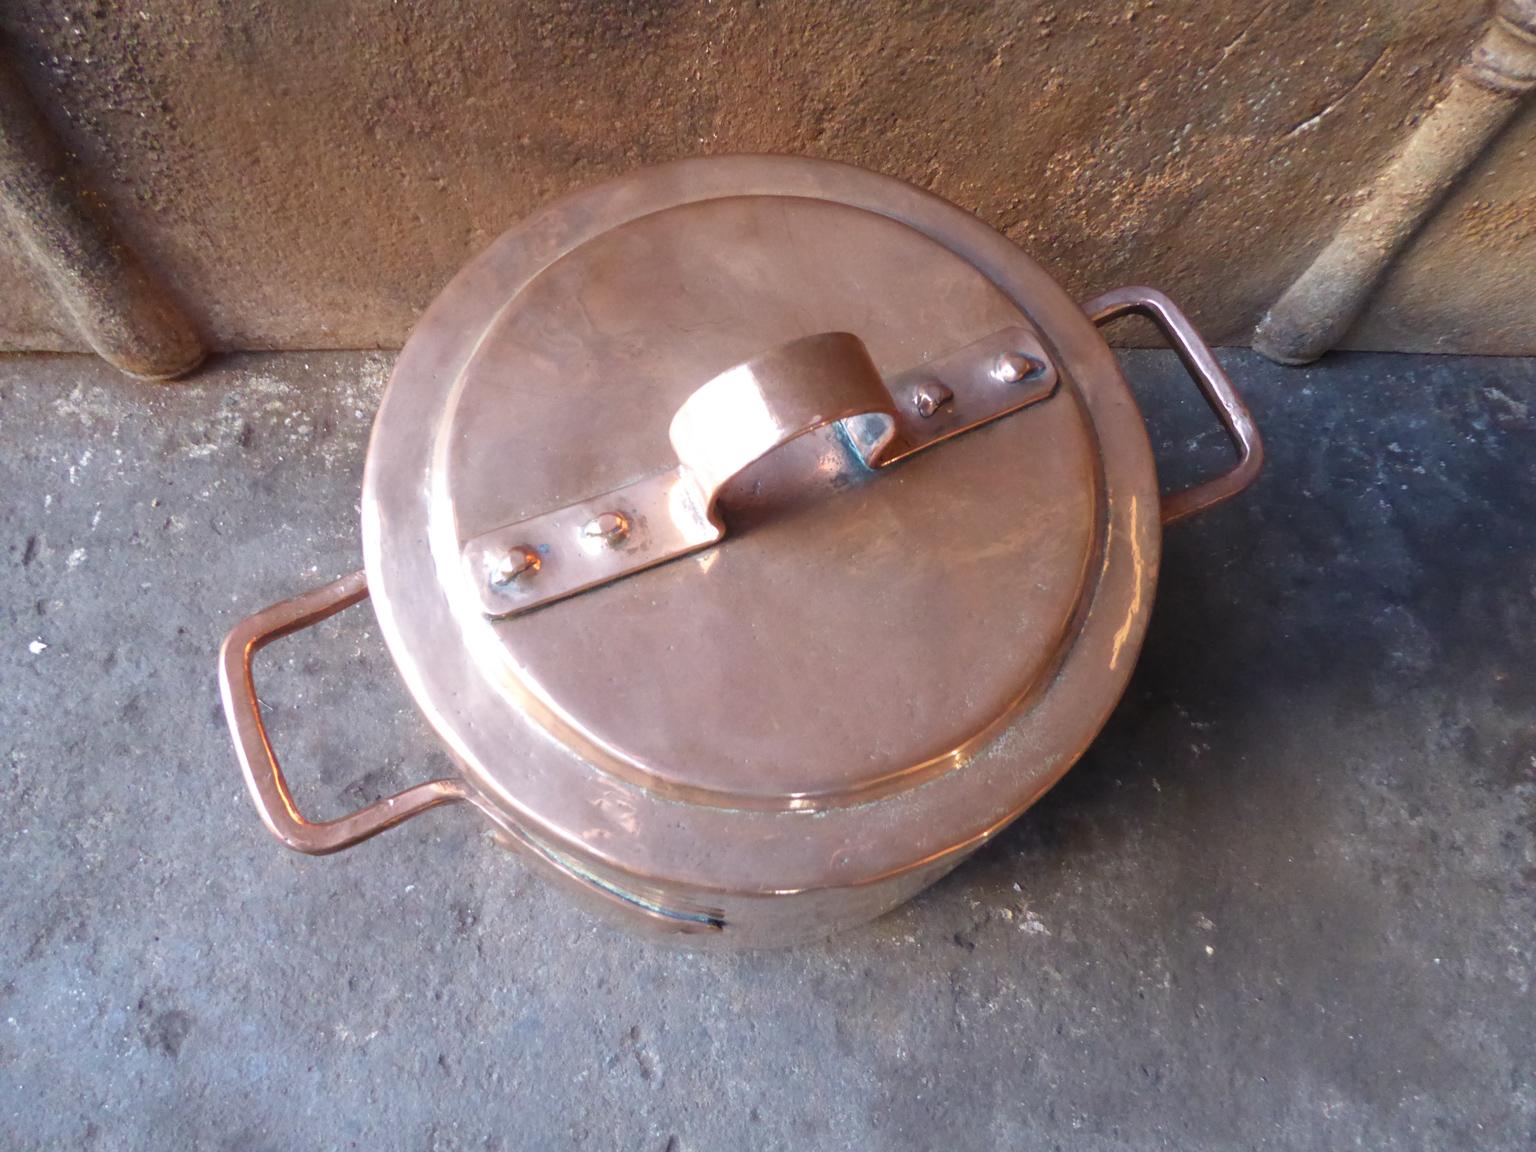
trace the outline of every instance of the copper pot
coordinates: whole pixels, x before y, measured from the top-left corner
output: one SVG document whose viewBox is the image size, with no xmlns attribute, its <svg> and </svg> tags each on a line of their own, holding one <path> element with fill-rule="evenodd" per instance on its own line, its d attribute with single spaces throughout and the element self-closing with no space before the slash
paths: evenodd
<svg viewBox="0 0 1536 1152">
<path fill-rule="evenodd" d="M 422 318 L 400 355 L 372 430 L 362 502 L 365 570 L 250 616 L 229 634 L 219 664 L 226 712 L 250 792 L 267 827 L 289 847 L 314 854 L 341 850 L 439 803 L 469 800 L 544 869 L 633 925 L 743 945 L 791 943 L 874 917 L 931 883 L 1022 813 L 1077 760 L 1121 696 L 1138 654 L 1155 591 L 1163 526 L 1238 493 L 1258 475 L 1262 447 L 1248 412 L 1199 336 L 1168 298 L 1148 288 L 1122 288 L 1079 306 L 1028 256 L 958 207 L 893 179 L 825 161 L 736 156 L 671 163 L 562 199 L 504 235 L 457 276 Z M 333 822 L 300 816 L 265 734 L 249 669 L 259 647 L 370 595 L 384 635 L 413 696 L 456 758 L 459 777 L 424 783 Z M 1142 418 L 1097 323 L 1133 310 L 1153 318 L 1172 343 L 1239 450 L 1232 470 L 1184 492 L 1161 496 Z"/>
</svg>

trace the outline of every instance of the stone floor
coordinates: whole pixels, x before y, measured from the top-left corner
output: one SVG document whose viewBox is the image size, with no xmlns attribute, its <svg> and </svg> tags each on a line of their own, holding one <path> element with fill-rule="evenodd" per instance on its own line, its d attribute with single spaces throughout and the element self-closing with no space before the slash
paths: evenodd
<svg viewBox="0 0 1536 1152">
<path fill-rule="evenodd" d="M 786 952 L 692 955 L 633 941 L 577 912 L 489 838 L 470 810 L 437 811 L 349 853 L 315 860 L 284 851 L 262 830 L 242 789 L 216 699 L 214 649 L 240 614 L 360 564 L 356 502 L 366 436 L 389 359 L 372 353 L 227 357 L 184 386 L 136 386 L 85 358 L 0 358 L 0 860 L 0 1147 L 7 1149 L 707 1149 L 1236 1148 L 1515 1149 L 1536 1135 L 1536 361 L 1343 355 L 1298 372 L 1237 352 L 1223 355 L 1251 400 L 1271 453 L 1266 477 L 1241 501 L 1169 531 L 1159 602 L 1138 674 L 1107 732 L 1063 783 L 994 844 L 909 907 L 824 945 Z M 366 606 L 274 649 L 262 687 L 301 797 L 324 816 L 449 766 L 403 692 Z M 1221 439 L 1168 355 L 1129 354 L 1170 479 L 1221 459 Z"/>
</svg>

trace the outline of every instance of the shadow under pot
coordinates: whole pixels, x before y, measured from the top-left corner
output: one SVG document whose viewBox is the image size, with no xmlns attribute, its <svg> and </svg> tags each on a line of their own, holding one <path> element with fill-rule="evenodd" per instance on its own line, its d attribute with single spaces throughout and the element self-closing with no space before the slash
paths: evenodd
<svg viewBox="0 0 1536 1152">
<path fill-rule="evenodd" d="M 648 169 L 556 202 L 504 235 L 460 273 L 425 314 L 400 355 L 374 424 L 362 493 L 364 570 L 253 615 L 234 629 L 220 654 L 223 701 L 250 792 L 267 827 L 290 848 L 317 854 L 341 850 L 440 803 L 471 802 L 539 867 L 630 926 L 707 943 L 780 946 L 874 918 L 943 875 L 1037 800 L 1081 756 L 1121 696 L 1139 652 L 1155 592 L 1163 526 L 1242 491 L 1260 470 L 1261 444 L 1247 411 L 1198 335 L 1169 299 L 1149 288 L 1121 288 L 1080 306 L 1023 252 L 956 206 L 891 178 L 825 161 L 777 157 L 695 159 Z M 409 690 L 458 763 L 458 776 L 424 783 L 333 822 L 301 817 L 262 726 L 250 660 L 262 645 L 370 596 L 385 638 Z M 1096 324 L 1130 311 L 1150 316 L 1174 346 L 1239 450 L 1233 470 L 1183 492 L 1161 495 L 1142 417 Z"/>
</svg>

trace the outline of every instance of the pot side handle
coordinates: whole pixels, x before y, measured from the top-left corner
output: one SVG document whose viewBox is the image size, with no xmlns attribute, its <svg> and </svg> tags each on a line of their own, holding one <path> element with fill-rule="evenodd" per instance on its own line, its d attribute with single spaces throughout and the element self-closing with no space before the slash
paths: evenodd
<svg viewBox="0 0 1536 1152">
<path fill-rule="evenodd" d="M 1256 480 L 1263 464 L 1263 443 L 1248 409 L 1195 327 L 1169 297 L 1152 287 L 1128 286 L 1114 289 L 1084 302 L 1082 309 L 1099 326 L 1126 314 L 1137 313 L 1153 321 L 1178 355 L 1238 450 L 1238 462 L 1229 470 L 1213 478 L 1162 498 L 1162 524 L 1170 525 L 1238 495 Z"/>
<path fill-rule="evenodd" d="M 248 790 L 266 827 L 289 848 L 312 855 L 330 854 L 349 847 L 432 807 L 467 798 L 462 785 L 457 780 L 441 779 L 419 784 L 335 820 L 312 822 L 300 815 L 267 735 L 252 675 L 254 653 L 276 639 L 315 624 L 368 597 L 366 573 L 358 571 L 257 612 L 234 626 L 221 647 L 219 661 L 220 688 L 225 714 Z"/>
</svg>

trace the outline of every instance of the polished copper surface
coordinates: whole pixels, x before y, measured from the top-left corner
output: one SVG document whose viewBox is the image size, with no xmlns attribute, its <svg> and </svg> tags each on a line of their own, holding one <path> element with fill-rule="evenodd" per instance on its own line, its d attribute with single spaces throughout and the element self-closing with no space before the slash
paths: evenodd
<svg viewBox="0 0 1536 1152">
<path fill-rule="evenodd" d="M 1144 426 L 1112 355 L 1089 318 L 1025 254 L 953 206 L 894 180 L 827 162 L 767 156 L 676 162 L 564 199 L 499 239 L 444 290 L 402 352 L 375 424 L 364 485 L 364 552 L 380 626 L 411 691 L 462 767 L 461 789 L 535 862 L 629 922 L 731 944 L 788 943 L 869 918 L 933 881 L 1029 806 L 1077 759 L 1118 700 L 1137 656 L 1155 589 L 1163 514 Z M 479 595 L 486 572 L 464 567 L 465 543 L 503 526 L 622 488 L 674 466 L 668 424 L 699 384 L 788 342 L 829 332 L 853 333 L 885 380 L 1016 326 L 1032 332 L 1059 381 L 1053 395 L 894 468 L 871 473 L 863 450 L 823 423 L 720 476 L 725 542 L 517 616 L 489 618 Z M 1095 306 L 1148 308 L 1161 320 L 1245 456 L 1234 472 L 1169 501 L 1184 515 L 1251 482 L 1261 452 L 1250 419 L 1194 332 L 1157 293 L 1130 289 Z M 254 793 L 275 832 L 294 812 L 260 728 L 248 675 L 250 645 L 274 629 L 269 618 L 226 647 L 226 700 Z M 619 548 L 644 526 L 622 509 L 595 509 L 573 529 L 588 544 Z M 912 385 L 911 412 L 944 410 L 947 382 Z M 521 580 L 539 554 L 510 552 L 503 579 Z M 996 365 L 1001 381 L 1035 370 L 1025 356 Z"/>
</svg>

